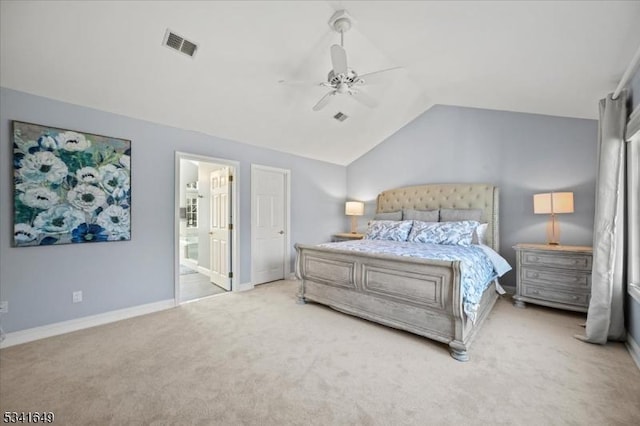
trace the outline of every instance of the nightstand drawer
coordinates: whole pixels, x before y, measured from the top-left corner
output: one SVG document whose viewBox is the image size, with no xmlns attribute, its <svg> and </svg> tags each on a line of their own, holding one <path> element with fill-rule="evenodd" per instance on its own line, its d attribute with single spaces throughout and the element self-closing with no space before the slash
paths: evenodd
<svg viewBox="0 0 640 426">
<path fill-rule="evenodd" d="M 564 292 L 559 290 L 540 287 L 522 283 L 522 295 L 530 298 L 561 303 L 579 306 L 583 306 L 587 307 L 589 302 L 589 293 Z"/>
<path fill-rule="evenodd" d="M 522 252 L 522 257 L 521 261 L 523 266 L 528 265 L 538 266 L 542 265 L 548 267 L 564 268 L 574 270 L 591 271 L 592 261 L 591 255 L 575 253 L 568 255 L 564 255 L 561 253 L 548 253 L 526 252 Z"/>
<path fill-rule="evenodd" d="M 540 284 L 555 287 L 566 287 L 570 289 L 589 291 L 590 287 L 590 274 L 587 272 L 568 272 L 564 273 L 560 271 L 539 268 L 523 267 L 521 270 L 521 279 L 527 283 Z"/>
</svg>

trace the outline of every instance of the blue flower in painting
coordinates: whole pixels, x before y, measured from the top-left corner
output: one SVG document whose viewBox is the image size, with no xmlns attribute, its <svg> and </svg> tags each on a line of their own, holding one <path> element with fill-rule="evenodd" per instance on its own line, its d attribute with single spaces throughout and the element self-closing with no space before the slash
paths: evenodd
<svg viewBox="0 0 640 426">
<path fill-rule="evenodd" d="M 35 228 L 46 234 L 68 233 L 72 229 L 84 222 L 85 218 L 83 213 L 66 204 L 55 206 L 39 214 L 35 219 L 33 224 Z"/>
<path fill-rule="evenodd" d="M 68 172 L 67 165 L 50 151 L 44 151 L 26 155 L 21 162 L 21 166 L 19 173 L 24 180 L 30 182 L 47 182 L 58 184 L 65 178 Z"/>
<path fill-rule="evenodd" d="M 108 240 L 108 236 L 100 225 L 83 223 L 74 229 L 73 228 L 71 241 L 75 243 L 92 242 L 99 242 Z"/>
</svg>

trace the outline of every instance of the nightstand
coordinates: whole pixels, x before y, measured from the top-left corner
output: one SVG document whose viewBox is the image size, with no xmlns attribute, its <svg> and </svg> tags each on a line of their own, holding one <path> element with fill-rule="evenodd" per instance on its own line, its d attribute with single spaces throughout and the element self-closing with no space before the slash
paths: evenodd
<svg viewBox="0 0 640 426">
<path fill-rule="evenodd" d="M 353 240 L 359 240 L 364 238 L 364 234 L 356 233 L 338 233 L 332 235 L 332 242 L 337 242 Z"/>
<path fill-rule="evenodd" d="M 513 247 L 516 251 L 517 282 L 514 306 L 525 307 L 525 302 L 581 312 L 587 312 L 590 298 L 592 257 L 592 248 L 585 246 L 550 245 L 544 244 L 518 244 Z"/>
</svg>

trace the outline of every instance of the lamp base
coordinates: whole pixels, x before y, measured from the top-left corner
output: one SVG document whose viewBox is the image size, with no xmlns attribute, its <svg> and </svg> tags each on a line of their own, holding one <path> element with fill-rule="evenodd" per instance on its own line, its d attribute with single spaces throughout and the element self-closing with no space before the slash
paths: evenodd
<svg viewBox="0 0 640 426">
<path fill-rule="evenodd" d="M 559 223 L 556 218 L 555 214 L 551 214 L 549 220 L 547 224 L 547 245 L 559 245 L 559 238 L 560 234 Z"/>
<path fill-rule="evenodd" d="M 356 216 L 352 216 L 351 219 L 351 232 L 352 234 L 356 234 L 357 228 L 357 218 Z"/>
</svg>

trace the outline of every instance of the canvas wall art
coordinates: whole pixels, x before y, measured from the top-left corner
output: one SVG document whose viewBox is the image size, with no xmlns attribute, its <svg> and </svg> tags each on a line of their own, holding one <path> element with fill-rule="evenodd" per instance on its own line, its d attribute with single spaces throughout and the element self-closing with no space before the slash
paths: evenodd
<svg viewBox="0 0 640 426">
<path fill-rule="evenodd" d="M 13 120 L 14 242 L 15 247 L 130 240 L 131 233 L 131 141 L 122 139 L 50 127 Z"/>
</svg>

